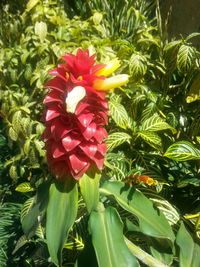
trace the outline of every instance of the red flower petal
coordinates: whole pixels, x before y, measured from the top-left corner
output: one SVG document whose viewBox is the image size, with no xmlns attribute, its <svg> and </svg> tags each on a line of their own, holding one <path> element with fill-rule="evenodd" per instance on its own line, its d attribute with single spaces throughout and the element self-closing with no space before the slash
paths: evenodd
<svg viewBox="0 0 200 267">
<path fill-rule="evenodd" d="M 97 152 L 94 157 L 93 160 L 95 161 L 96 165 L 99 170 L 102 170 L 104 161 L 104 156 L 98 152 Z"/>
<path fill-rule="evenodd" d="M 59 94 L 57 93 L 59 92 L 54 91 L 50 91 L 52 92 L 48 93 L 44 99 L 43 103 L 46 104 L 55 102 L 62 103 L 62 101 Z"/>
<path fill-rule="evenodd" d="M 89 140 L 95 135 L 96 131 L 96 124 L 95 123 L 91 123 L 82 133 L 85 139 L 88 140 Z"/>
<path fill-rule="evenodd" d="M 71 131 L 72 131 L 72 127 L 69 126 L 65 124 L 58 118 L 58 119 L 53 120 L 51 126 L 51 131 L 52 135 L 55 140 L 59 140 Z"/>
<path fill-rule="evenodd" d="M 105 129 L 106 128 L 101 128 L 99 127 L 96 131 L 94 135 L 94 137 L 97 141 L 98 143 L 102 143 L 103 139 L 107 138 L 108 137 L 107 132 Z"/>
<path fill-rule="evenodd" d="M 66 151 L 68 152 L 72 150 L 78 145 L 81 143 L 81 140 L 70 135 L 65 136 L 62 140 L 62 143 Z"/>
<path fill-rule="evenodd" d="M 90 107 L 90 105 L 86 103 L 81 103 L 77 105 L 76 109 L 75 114 L 78 115 L 84 110 L 89 107 Z"/>
<path fill-rule="evenodd" d="M 53 75 L 60 78 L 66 82 L 67 81 L 66 76 L 66 70 L 62 68 L 57 68 L 50 70 L 48 73 L 51 75 Z"/>
<path fill-rule="evenodd" d="M 45 88 L 54 89 L 61 92 L 64 92 L 66 86 L 65 85 L 64 81 L 59 78 L 56 77 L 52 79 L 47 82 L 44 86 Z"/>
<path fill-rule="evenodd" d="M 88 165 L 88 161 L 84 160 L 86 159 L 82 157 L 83 158 L 79 158 L 77 155 L 73 154 L 69 156 L 69 159 L 72 169 L 76 175 L 77 174 L 81 172 L 80 171 Z"/>
<path fill-rule="evenodd" d="M 94 114 L 92 113 L 85 113 L 87 114 L 83 113 L 81 114 L 77 117 L 80 122 L 84 127 L 88 127 L 88 126 L 91 122 L 94 116 Z"/>
<path fill-rule="evenodd" d="M 65 151 L 63 147 L 60 143 L 54 142 L 53 141 L 51 149 L 52 151 L 53 158 L 58 158 L 64 155 L 65 153 Z"/>
<path fill-rule="evenodd" d="M 77 174 L 72 170 L 74 169 L 71 169 L 71 173 L 74 178 L 77 179 L 81 178 L 86 171 L 87 171 L 91 164 L 89 161 L 88 164 Z"/>
<path fill-rule="evenodd" d="M 61 114 L 61 110 L 56 106 L 52 106 L 48 108 L 46 112 L 46 121 L 49 121 L 55 118 L 60 116 Z"/>
<path fill-rule="evenodd" d="M 98 144 L 97 143 L 97 148 L 98 152 L 100 152 L 104 157 L 106 155 L 106 151 L 107 147 L 106 148 L 106 143 L 102 142 L 104 143 Z"/>
<path fill-rule="evenodd" d="M 81 143 L 79 146 L 82 150 L 89 158 L 93 158 L 97 151 L 97 146 L 93 144 L 89 143 Z"/>
</svg>

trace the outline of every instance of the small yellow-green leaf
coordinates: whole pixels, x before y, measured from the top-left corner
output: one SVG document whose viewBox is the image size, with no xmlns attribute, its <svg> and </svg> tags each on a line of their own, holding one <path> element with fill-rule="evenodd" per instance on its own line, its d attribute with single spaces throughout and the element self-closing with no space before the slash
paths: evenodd
<svg viewBox="0 0 200 267">
<path fill-rule="evenodd" d="M 10 126 L 8 134 L 10 138 L 14 141 L 17 141 L 18 137 L 18 133 L 11 127 Z"/>
<path fill-rule="evenodd" d="M 47 32 L 47 25 L 46 23 L 41 21 L 42 22 L 36 22 L 35 27 L 35 34 L 38 35 L 41 41 L 45 41 L 43 40 L 46 38 Z"/>
<path fill-rule="evenodd" d="M 99 25 L 103 17 L 103 15 L 101 13 L 97 12 L 95 12 L 92 18 L 93 18 L 93 21 L 95 25 Z"/>
<path fill-rule="evenodd" d="M 15 191 L 26 193 L 24 192 L 30 192 L 35 190 L 30 184 L 29 182 L 25 182 L 20 184 L 16 187 Z"/>
<path fill-rule="evenodd" d="M 15 165 L 11 165 L 10 170 L 9 168 L 9 173 L 10 177 L 14 180 L 17 180 L 18 177 L 17 168 Z"/>
</svg>

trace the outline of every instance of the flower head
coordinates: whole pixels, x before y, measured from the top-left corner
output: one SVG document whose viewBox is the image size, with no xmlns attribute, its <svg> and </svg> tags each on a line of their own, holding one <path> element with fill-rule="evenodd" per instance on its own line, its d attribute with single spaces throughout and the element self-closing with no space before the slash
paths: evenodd
<svg viewBox="0 0 200 267">
<path fill-rule="evenodd" d="M 84 51 L 79 49 L 76 55 L 66 53 L 62 58 L 66 64 L 59 64 L 57 68 L 50 71 L 49 73 L 55 76 L 44 85 L 51 91 L 45 96 L 44 102 L 46 109 L 43 116 L 46 127 L 43 136 L 47 153 L 47 161 L 54 175 L 60 180 L 64 180 L 70 175 L 76 179 L 80 179 L 88 169 L 93 166 L 100 170 L 102 169 L 106 150 L 106 145 L 103 139 L 107 138 L 107 133 L 104 127 L 108 122 L 108 104 L 106 99 L 104 90 L 108 90 L 116 86 L 121 86 L 125 82 L 118 82 L 114 84 L 114 77 L 106 79 L 106 75 L 116 68 L 115 63 L 118 67 L 120 62 L 116 61 L 107 65 L 103 64 L 95 64 L 95 55 L 89 57 L 89 50 Z M 113 79 L 111 82 L 109 79 Z"/>
</svg>

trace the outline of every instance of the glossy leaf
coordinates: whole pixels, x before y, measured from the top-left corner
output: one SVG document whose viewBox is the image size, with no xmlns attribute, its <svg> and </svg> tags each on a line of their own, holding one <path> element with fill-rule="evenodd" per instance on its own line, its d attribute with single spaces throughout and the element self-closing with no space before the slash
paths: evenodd
<svg viewBox="0 0 200 267">
<path fill-rule="evenodd" d="M 122 182 L 115 181 L 111 182 L 108 181 L 104 183 L 100 191 L 104 195 L 113 195 L 122 208 L 123 208 L 131 213 L 136 216 L 139 222 L 139 228 L 142 233 L 153 237 L 160 238 L 165 238 L 167 243 L 171 245 L 174 240 L 174 235 L 172 230 L 168 222 L 163 214 L 156 209 L 151 201 L 143 195 L 140 191 L 136 190 Z"/>
<path fill-rule="evenodd" d="M 147 70 L 147 60 L 143 55 L 137 54 L 132 54 L 132 55 L 129 62 L 129 69 L 130 73 L 134 78 L 138 79 L 144 76 Z"/>
<path fill-rule="evenodd" d="M 128 126 L 129 122 L 129 118 L 126 110 L 122 104 L 117 101 L 113 98 L 111 98 L 111 100 L 109 102 L 109 106 L 110 114 L 113 119 L 118 126 L 124 129 L 126 129 Z"/>
<path fill-rule="evenodd" d="M 187 141 L 180 141 L 171 145 L 167 150 L 164 155 L 164 156 L 177 161 L 182 161 L 191 160 L 200 159 L 200 151 L 191 143 Z"/>
<path fill-rule="evenodd" d="M 100 173 L 94 170 L 91 170 L 83 175 L 80 180 L 79 182 L 81 193 L 86 204 L 86 207 L 89 213 L 96 208 L 99 201 L 99 182 L 101 175 Z"/>
<path fill-rule="evenodd" d="M 187 267 L 185 266 L 195 267 L 200 266 L 200 256 L 199 258 L 200 252 L 200 248 L 199 244 L 195 243 L 182 222 L 176 237 L 176 242 L 179 247 L 180 251 L 179 252 L 179 261 L 180 267 Z"/>
<path fill-rule="evenodd" d="M 122 132 L 115 132 L 117 133 L 113 133 L 109 135 L 107 140 L 106 141 L 107 146 L 107 150 L 112 150 L 116 147 L 124 143 L 124 142 L 128 142 L 129 144 L 131 137 L 131 136 L 126 133 Z"/>
<path fill-rule="evenodd" d="M 194 48 L 188 45 L 182 44 L 179 49 L 177 56 L 177 66 L 180 72 L 185 73 L 187 73 L 190 69 L 194 63 L 195 52 Z"/>
<path fill-rule="evenodd" d="M 96 254 L 99 267 L 119 267 L 117 266 L 124 267 L 134 267 L 139 266 L 136 259 L 131 253 L 128 248 L 125 242 L 123 234 L 123 225 L 121 220 L 116 210 L 112 207 L 108 207 L 104 210 L 101 206 L 101 210 L 97 211 L 93 211 L 90 216 L 89 223 L 89 229 L 91 233 L 92 237 L 92 241 Z"/>
<path fill-rule="evenodd" d="M 60 183 L 56 181 L 51 185 L 49 193 L 49 202 L 47 207 L 46 228 L 46 235 L 47 243 L 50 255 L 52 262 L 54 262 L 56 266 L 62 266 L 62 250 L 68 235 L 69 230 L 72 226 L 75 220 L 77 214 L 78 202 L 78 196 L 77 185 L 75 181 L 69 178 L 64 182 Z"/>
<path fill-rule="evenodd" d="M 152 116 L 143 122 L 142 127 L 141 125 L 141 130 L 144 131 L 159 131 L 169 129 L 174 133 L 176 132 L 176 130 L 162 119 L 162 118 L 157 115 L 154 115 Z"/>
<path fill-rule="evenodd" d="M 126 243 L 129 249 L 133 254 L 134 255 L 147 266 L 152 267 L 168 267 L 167 265 L 160 261 L 156 259 L 144 251 L 139 247 L 126 238 L 125 239 Z"/>
<path fill-rule="evenodd" d="M 138 134 L 139 136 L 151 146 L 159 150 L 163 149 L 162 148 L 162 144 L 160 136 L 155 132 L 147 131 L 140 131 Z"/>
</svg>

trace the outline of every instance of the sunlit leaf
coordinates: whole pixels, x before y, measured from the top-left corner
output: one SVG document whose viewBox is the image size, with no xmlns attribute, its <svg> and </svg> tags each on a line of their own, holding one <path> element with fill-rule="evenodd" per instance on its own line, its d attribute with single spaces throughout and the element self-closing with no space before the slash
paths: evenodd
<svg viewBox="0 0 200 267">
<path fill-rule="evenodd" d="M 185 73 L 187 73 L 194 63 L 195 52 L 194 48 L 188 45 L 182 44 L 179 49 L 177 56 L 177 66 L 180 72 Z"/>
<path fill-rule="evenodd" d="M 129 144 L 131 137 L 131 136 L 126 133 L 122 132 L 115 132 L 117 133 L 113 133 L 109 135 L 107 140 L 106 141 L 107 146 L 107 150 L 111 150 L 120 145 L 124 143 L 124 142 L 128 142 Z"/>
<path fill-rule="evenodd" d="M 141 130 L 144 131 L 159 131 L 168 129 L 172 131 L 174 134 L 176 131 L 176 130 L 166 122 L 165 122 L 162 118 L 155 114 L 156 115 L 151 116 L 151 117 L 144 121 L 141 127 Z"/>
<path fill-rule="evenodd" d="M 108 207 L 104 210 L 101 210 L 97 211 L 93 211 L 90 216 L 89 223 L 89 229 L 91 233 L 92 238 L 92 242 L 95 250 L 99 267 L 103 267 L 108 266 L 110 267 L 115 266 L 125 267 L 129 266 L 130 267 L 134 267 L 139 266 L 135 257 L 131 253 L 128 248 L 125 242 L 123 234 L 123 225 L 118 213 L 113 207 Z M 115 256 L 117 252 L 117 257 Z"/>
<path fill-rule="evenodd" d="M 89 213 L 96 208 L 99 201 L 99 182 L 101 175 L 101 174 L 96 171 L 96 169 L 92 170 L 91 170 L 83 175 L 79 182 L 81 193 L 86 204 L 86 207 Z"/>
<path fill-rule="evenodd" d="M 124 129 L 125 129 L 128 127 L 129 121 L 128 123 L 129 118 L 126 110 L 123 105 L 118 102 L 114 99 L 111 99 L 109 102 L 109 106 L 110 114 L 113 119 L 118 126 Z"/>
<path fill-rule="evenodd" d="M 200 159 L 200 151 L 191 143 L 187 141 L 180 141 L 171 145 L 167 150 L 164 155 L 164 156 L 177 161 L 182 161 L 191 160 Z"/>
<path fill-rule="evenodd" d="M 156 132 L 146 131 L 140 131 L 139 133 L 138 131 L 138 136 L 139 136 L 143 139 L 151 146 L 159 150 L 163 149 L 162 148 L 162 144 L 161 139 L 157 133 Z"/>
<path fill-rule="evenodd" d="M 110 182 L 108 181 L 103 184 L 100 192 L 105 195 L 113 195 L 119 204 L 123 208 L 131 213 L 136 216 L 139 222 L 139 228 L 142 233 L 153 237 L 166 239 L 166 243 L 171 247 L 175 237 L 171 228 L 168 222 L 162 212 L 158 212 L 154 207 L 153 203 L 140 192 L 136 190 L 122 182 L 114 181 Z M 145 212 L 143 211 L 145 206 Z"/>
</svg>

